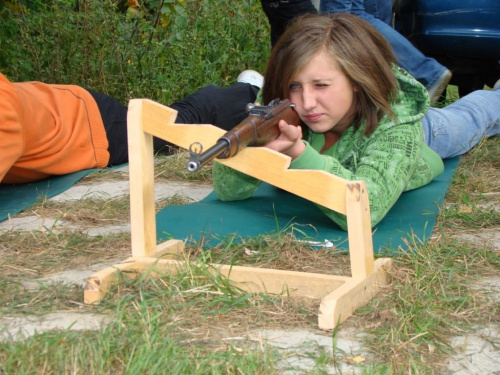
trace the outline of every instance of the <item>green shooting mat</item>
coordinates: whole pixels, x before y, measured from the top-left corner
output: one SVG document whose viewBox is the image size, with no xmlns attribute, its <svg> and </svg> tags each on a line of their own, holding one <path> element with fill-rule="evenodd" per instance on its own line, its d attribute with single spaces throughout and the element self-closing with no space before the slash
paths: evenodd
<svg viewBox="0 0 500 375">
<path fill-rule="evenodd" d="M 67 190 L 78 181 L 96 169 L 89 169 L 65 175 L 57 176 L 31 183 L 10 185 L 6 184 L 0 184 L 0 221 L 3 221 L 26 209 L 39 200 L 45 197 L 50 198 Z"/>
<path fill-rule="evenodd" d="M 219 201 L 213 192 L 201 201 L 183 206 L 167 206 L 156 214 L 158 240 L 163 241 L 171 238 L 203 243 L 205 247 L 214 246 L 223 241 L 238 240 L 292 230 L 298 240 L 306 241 L 313 247 L 334 245 L 339 249 L 348 249 L 347 233 L 331 221 L 311 202 L 267 184 L 263 183 L 252 197 L 246 200 L 230 202 Z M 439 211 L 461 157 L 445 160 L 445 172 L 425 187 L 404 193 L 383 220 L 373 230 L 374 253 L 392 253 L 391 249 L 408 249 L 404 239 L 410 239 L 414 236 L 424 243 L 427 242 L 434 228 Z"/>
</svg>

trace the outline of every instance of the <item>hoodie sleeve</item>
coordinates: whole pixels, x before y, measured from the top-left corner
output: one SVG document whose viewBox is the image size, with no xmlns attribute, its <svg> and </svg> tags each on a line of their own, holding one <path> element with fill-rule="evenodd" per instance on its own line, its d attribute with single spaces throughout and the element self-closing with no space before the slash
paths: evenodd
<svg viewBox="0 0 500 375">
<path fill-rule="evenodd" d="M 408 123 L 394 126 L 375 132 L 359 153 L 353 153 L 352 167 L 348 168 L 342 165 L 338 159 L 332 156 L 321 154 L 308 144 L 305 151 L 291 163 L 291 168 L 298 169 L 320 169 L 350 181 L 361 180 L 366 181 L 370 204 L 371 221 L 372 227 L 378 224 L 385 216 L 407 186 L 412 177 L 422 151 L 422 129 L 419 123 Z M 333 221 L 343 228 L 347 229 L 346 216 L 320 206 L 320 210 Z"/>
<path fill-rule="evenodd" d="M 213 185 L 217 198 L 223 201 L 228 201 L 243 200 L 251 197 L 260 185 L 261 181 L 217 162 L 215 162 L 212 171 Z"/>
</svg>

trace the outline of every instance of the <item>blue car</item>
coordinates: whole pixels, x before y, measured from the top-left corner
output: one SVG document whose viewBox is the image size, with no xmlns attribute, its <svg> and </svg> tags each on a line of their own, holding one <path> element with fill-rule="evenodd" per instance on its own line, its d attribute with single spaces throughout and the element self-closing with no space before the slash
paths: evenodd
<svg viewBox="0 0 500 375">
<path fill-rule="evenodd" d="M 474 90 L 483 88 L 485 84 L 491 88 L 500 77 L 500 0 L 397 0 L 395 5 L 396 23 L 396 28 L 404 35 L 421 51 L 426 55 L 434 58 L 453 72 L 453 77 L 450 83 L 458 86 L 460 97 Z"/>
</svg>

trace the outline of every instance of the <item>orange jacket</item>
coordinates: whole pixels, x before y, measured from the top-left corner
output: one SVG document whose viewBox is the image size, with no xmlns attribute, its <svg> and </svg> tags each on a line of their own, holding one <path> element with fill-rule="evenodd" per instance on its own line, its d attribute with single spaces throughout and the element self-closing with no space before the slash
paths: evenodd
<svg viewBox="0 0 500 375">
<path fill-rule="evenodd" d="M 21 183 L 39 180 L 52 175 L 66 174 L 90 168 L 101 168 L 107 166 L 109 160 L 108 143 L 103 123 L 97 104 L 89 92 L 80 87 L 71 85 L 51 85 L 38 82 L 11 83 L 5 76 L 0 73 L 0 183 Z"/>
</svg>

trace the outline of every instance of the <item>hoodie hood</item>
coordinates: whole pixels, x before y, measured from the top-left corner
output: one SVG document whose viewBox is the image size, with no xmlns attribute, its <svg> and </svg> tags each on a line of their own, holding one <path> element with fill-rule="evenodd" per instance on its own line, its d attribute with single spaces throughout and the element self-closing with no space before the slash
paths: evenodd
<svg viewBox="0 0 500 375">
<path fill-rule="evenodd" d="M 393 70 L 398 83 L 399 89 L 393 104 L 393 109 L 399 119 L 398 123 L 414 122 L 422 119 L 429 107 L 429 96 L 425 87 L 403 69 L 394 65 Z"/>
</svg>

